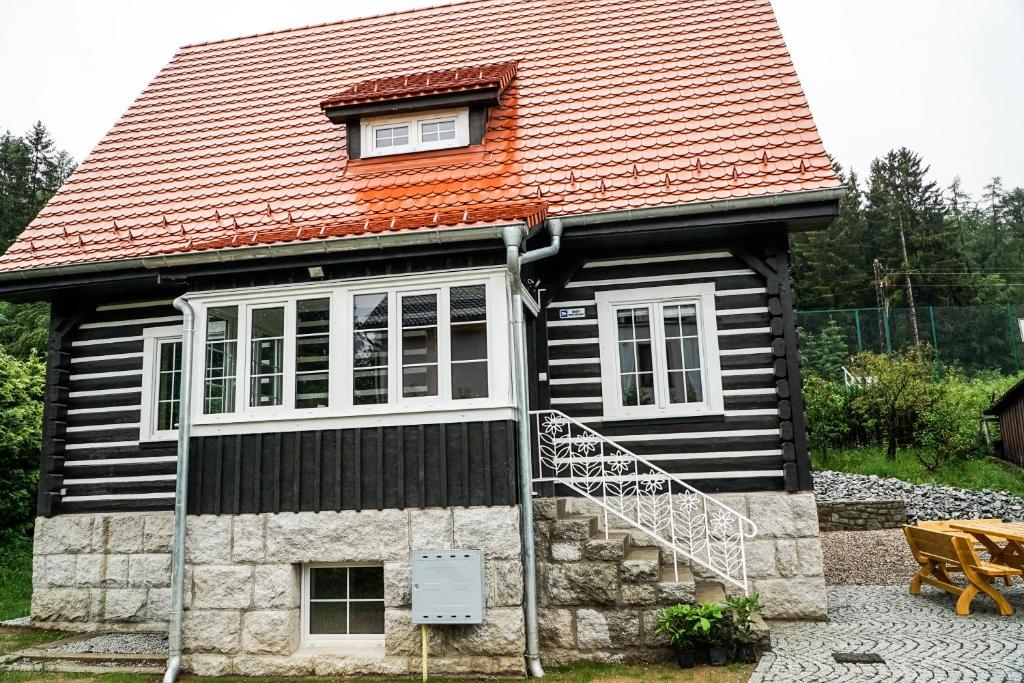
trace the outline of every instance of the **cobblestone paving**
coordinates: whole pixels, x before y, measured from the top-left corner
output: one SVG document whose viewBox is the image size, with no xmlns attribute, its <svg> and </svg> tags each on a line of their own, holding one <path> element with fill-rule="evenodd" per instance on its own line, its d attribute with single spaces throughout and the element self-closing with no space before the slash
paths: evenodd
<svg viewBox="0 0 1024 683">
<path fill-rule="evenodd" d="M 1017 610 L 1013 617 L 1000 617 L 991 600 L 981 597 L 974 599 L 972 615 L 958 618 L 953 611 L 955 597 L 925 585 L 920 596 L 910 596 L 906 586 L 833 586 L 828 589 L 829 619 L 827 623 L 791 622 L 773 622 L 771 626 L 773 652 L 766 653 L 751 679 L 750 683 L 834 683 L 845 681 L 864 683 L 872 681 L 930 683 L 972 681 L 991 683 L 1019 683 L 1024 681 L 1024 586 L 1018 580 L 1013 587 L 999 586 Z M 832 657 L 833 652 L 876 653 L 884 659 L 885 664 L 837 664 Z"/>
</svg>

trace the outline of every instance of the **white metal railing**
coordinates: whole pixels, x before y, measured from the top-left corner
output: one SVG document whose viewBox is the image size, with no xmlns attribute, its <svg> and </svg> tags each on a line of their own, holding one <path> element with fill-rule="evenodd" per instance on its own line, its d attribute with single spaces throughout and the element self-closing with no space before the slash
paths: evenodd
<svg viewBox="0 0 1024 683">
<path fill-rule="evenodd" d="M 705 567 L 721 578 L 747 591 L 745 540 L 757 534 L 756 525 L 748 518 L 604 436 L 557 410 L 533 411 L 537 450 L 535 456 L 534 483 L 550 482 L 563 485 L 597 504 L 602 509 L 604 533 L 608 536 L 610 516 L 619 519 L 651 537 L 672 552 L 676 581 L 680 556 Z"/>
</svg>

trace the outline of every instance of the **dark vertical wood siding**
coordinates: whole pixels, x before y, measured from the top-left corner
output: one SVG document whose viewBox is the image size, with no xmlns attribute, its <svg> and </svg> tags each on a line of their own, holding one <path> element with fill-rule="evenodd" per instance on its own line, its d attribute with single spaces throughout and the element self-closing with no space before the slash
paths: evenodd
<svg viewBox="0 0 1024 683">
<path fill-rule="evenodd" d="M 493 421 L 198 437 L 191 439 L 188 513 L 193 514 L 226 514 L 458 506 L 513 505 L 516 501 L 514 421 Z"/>
<path fill-rule="evenodd" d="M 1024 466 L 1024 400 L 1017 398 L 1000 412 L 999 419 L 1000 434 L 1005 459 L 1019 466 Z"/>
</svg>

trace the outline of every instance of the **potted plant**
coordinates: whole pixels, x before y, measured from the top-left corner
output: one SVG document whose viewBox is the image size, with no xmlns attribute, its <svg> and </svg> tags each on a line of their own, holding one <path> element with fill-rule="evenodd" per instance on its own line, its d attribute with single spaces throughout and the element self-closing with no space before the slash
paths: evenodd
<svg viewBox="0 0 1024 683">
<path fill-rule="evenodd" d="M 676 650 L 677 662 L 680 668 L 692 668 L 695 663 L 696 630 L 698 623 L 697 609 L 694 605 L 686 604 L 677 604 L 661 611 L 658 616 L 658 623 L 655 629 L 655 634 L 667 636 L 670 646 Z"/>
<path fill-rule="evenodd" d="M 736 644 L 736 658 L 740 661 L 746 663 L 752 663 L 757 661 L 757 652 L 753 629 L 753 616 L 764 611 L 765 605 L 760 602 L 758 593 L 754 592 L 748 596 L 740 596 L 728 597 L 726 601 L 732 612 L 732 637 Z"/>
<path fill-rule="evenodd" d="M 729 662 L 730 650 L 729 646 L 730 634 L 729 622 L 730 618 L 725 612 L 726 606 L 716 602 L 705 602 L 697 605 L 700 627 L 700 636 L 707 647 L 709 663 L 713 666 L 726 666 Z"/>
</svg>

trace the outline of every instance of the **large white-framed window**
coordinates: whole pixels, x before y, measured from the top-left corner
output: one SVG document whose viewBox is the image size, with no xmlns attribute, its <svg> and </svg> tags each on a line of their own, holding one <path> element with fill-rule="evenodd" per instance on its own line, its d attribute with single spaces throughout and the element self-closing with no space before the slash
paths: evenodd
<svg viewBox="0 0 1024 683">
<path fill-rule="evenodd" d="M 194 401 L 200 407 L 192 419 L 198 433 L 230 433 L 234 430 L 212 430 L 213 426 L 244 423 L 290 428 L 320 428 L 364 418 L 369 421 L 390 414 L 439 413 L 511 409 L 513 404 L 509 362 L 508 295 L 502 268 L 489 267 L 453 271 L 202 293 L 189 298 L 197 311 L 196 356 L 204 365 L 195 369 Z"/>
<path fill-rule="evenodd" d="M 469 116 L 467 108 L 425 112 L 396 116 L 366 118 L 361 121 L 361 156 L 370 157 L 467 146 L 469 142 Z"/>
<path fill-rule="evenodd" d="M 302 640 L 305 645 L 325 645 L 348 641 L 382 642 L 384 637 L 384 578 L 382 565 L 359 565 L 309 564 L 302 567 Z"/>
<path fill-rule="evenodd" d="M 603 404 L 605 419 L 623 419 L 696 415 L 722 413 L 723 403 L 715 310 L 715 291 L 713 283 L 697 283 L 688 285 L 598 292 L 596 296 L 601 350 Z"/>
<path fill-rule="evenodd" d="M 143 359 L 142 394 L 140 422 L 140 441 L 163 441 L 176 439 L 180 413 L 182 361 L 182 326 L 167 326 L 155 328 L 146 328 L 143 332 Z"/>
</svg>

